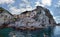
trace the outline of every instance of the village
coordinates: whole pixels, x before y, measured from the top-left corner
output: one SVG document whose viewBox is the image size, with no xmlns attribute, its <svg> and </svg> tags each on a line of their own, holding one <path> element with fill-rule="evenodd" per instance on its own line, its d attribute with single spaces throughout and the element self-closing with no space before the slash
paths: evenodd
<svg viewBox="0 0 60 37">
<path fill-rule="evenodd" d="M 24 29 L 22 30 L 29 29 L 33 29 L 31 30 L 35 29 L 42 28 L 54 27 L 56 24 L 56 23 L 53 17 L 48 9 L 40 6 L 37 6 L 36 9 L 32 10 L 33 11 L 28 11 L 22 12 L 22 13 L 18 15 L 14 14 L 12 14 L 8 11 L 5 9 L 1 7 L 0 8 L 0 28 L 9 27 L 11 27 L 17 29 Z"/>
</svg>

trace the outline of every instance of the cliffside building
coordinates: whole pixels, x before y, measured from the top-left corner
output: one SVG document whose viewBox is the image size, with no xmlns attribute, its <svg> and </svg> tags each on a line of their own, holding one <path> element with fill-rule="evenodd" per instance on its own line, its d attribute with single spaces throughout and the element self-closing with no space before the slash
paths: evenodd
<svg viewBox="0 0 60 37">
<path fill-rule="evenodd" d="M 28 27 L 31 26 L 38 27 L 45 26 L 43 27 L 48 26 L 54 26 L 56 23 L 53 17 L 50 13 L 50 11 L 46 8 L 39 6 L 37 6 L 36 9 L 35 9 L 31 11 L 26 11 L 21 13 L 20 15 L 20 19 L 23 21 L 21 25 L 20 23 L 21 26 L 23 24 Z"/>
<path fill-rule="evenodd" d="M 5 23 L 7 24 L 12 21 L 13 17 L 13 16 L 10 12 L 5 9 L 1 7 L 0 8 L 0 26 Z"/>
<path fill-rule="evenodd" d="M 21 20 L 15 22 L 15 26 L 14 24 L 10 24 L 10 26 L 14 26 L 19 28 L 20 27 L 25 27 L 29 28 L 34 27 L 38 28 L 51 26 L 55 26 L 56 23 L 53 17 L 50 13 L 50 11 L 46 8 L 39 6 L 37 6 L 36 9 L 35 9 L 31 11 L 27 11 L 23 12 L 19 15 L 19 19 Z"/>
</svg>

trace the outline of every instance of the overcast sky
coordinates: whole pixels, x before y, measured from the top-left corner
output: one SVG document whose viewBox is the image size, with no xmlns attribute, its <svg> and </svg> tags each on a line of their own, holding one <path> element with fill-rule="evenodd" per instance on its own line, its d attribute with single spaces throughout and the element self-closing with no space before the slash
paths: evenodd
<svg viewBox="0 0 60 37">
<path fill-rule="evenodd" d="M 31 10 L 35 9 L 37 5 L 38 6 L 42 6 L 48 8 L 53 16 L 54 16 L 55 21 L 58 23 L 60 23 L 60 0 L 0 0 L 0 7 L 2 7 L 6 9 L 13 14 L 20 14 L 20 13 L 25 11 L 28 10 L 28 11 Z"/>
</svg>

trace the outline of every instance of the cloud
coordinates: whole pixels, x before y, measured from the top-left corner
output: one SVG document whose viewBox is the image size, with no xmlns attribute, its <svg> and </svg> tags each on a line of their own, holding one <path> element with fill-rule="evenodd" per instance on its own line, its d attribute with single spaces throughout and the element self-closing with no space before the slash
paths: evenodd
<svg viewBox="0 0 60 37">
<path fill-rule="evenodd" d="M 10 4 L 16 2 L 13 0 L 0 0 L 0 4 Z"/>
<path fill-rule="evenodd" d="M 43 7 L 47 6 L 51 6 L 52 0 L 40 0 L 42 1 L 39 0 L 35 2 L 35 6 L 43 6 Z"/>
<path fill-rule="evenodd" d="M 27 12 L 28 11 L 33 10 L 32 6 L 28 5 L 26 7 Z"/>
<path fill-rule="evenodd" d="M 51 9 L 50 12 L 53 16 L 54 14 Z"/>
<path fill-rule="evenodd" d="M 27 4 L 22 3 L 19 4 L 20 7 L 23 7 Z"/>
<path fill-rule="evenodd" d="M 35 1 L 35 6 L 43 6 L 44 7 L 43 3 L 42 5 L 38 0 L 36 3 Z"/>
<path fill-rule="evenodd" d="M 20 4 L 21 9 L 20 7 L 20 9 L 22 12 L 26 11 L 30 11 L 34 9 L 35 8 L 31 8 L 33 7 L 29 4 L 28 5 L 26 4 L 27 5 L 22 4 L 22 8 L 21 6 Z"/>
<path fill-rule="evenodd" d="M 28 11 L 35 9 L 33 8 L 32 8 L 31 4 L 32 3 L 27 0 L 22 0 L 23 2 L 19 4 L 20 8 L 23 9 L 27 10 Z"/>
<path fill-rule="evenodd" d="M 56 22 L 56 23 L 60 23 L 60 16 L 55 16 L 54 18 Z"/>
<path fill-rule="evenodd" d="M 42 4 L 44 5 L 51 6 L 51 4 L 52 0 L 42 0 Z"/>
<path fill-rule="evenodd" d="M 11 6 L 9 9 L 12 14 L 19 14 L 20 13 L 20 9 L 19 9 L 15 7 Z"/>
<path fill-rule="evenodd" d="M 13 7 L 13 6 L 9 8 L 10 12 L 13 14 L 19 14 L 25 11 L 29 11 L 33 9 L 29 7 L 25 8 L 20 8 L 18 9 L 17 7 Z"/>
<path fill-rule="evenodd" d="M 20 7 L 22 8 L 18 8 L 14 6 L 9 6 L 9 9 L 12 14 L 19 14 L 25 11 L 31 11 L 33 8 L 31 6 L 27 6 L 24 8 Z"/>
<path fill-rule="evenodd" d="M 12 14 L 19 14 L 25 11 L 31 11 L 33 8 L 29 5 L 28 7 L 28 4 L 25 8 L 21 7 L 22 8 L 18 8 L 14 6 L 9 6 L 9 9 Z"/>
<path fill-rule="evenodd" d="M 18 3 L 19 5 L 17 6 L 20 8 L 16 8 L 18 7 L 11 5 L 8 5 L 9 9 L 9 11 L 13 14 L 19 14 L 25 11 L 29 11 L 33 9 L 31 5 L 30 6 L 30 2 L 26 0 L 27 1 L 23 0 L 22 0 L 23 2 L 22 3 Z"/>
<path fill-rule="evenodd" d="M 28 4 L 31 3 L 27 0 L 22 0 L 22 2 L 26 3 L 24 4 Z"/>
<path fill-rule="evenodd" d="M 59 0 L 57 4 L 59 7 L 60 5 L 60 0 Z"/>
<path fill-rule="evenodd" d="M 59 0 L 57 4 L 55 4 L 55 7 L 60 7 L 60 0 Z"/>
</svg>

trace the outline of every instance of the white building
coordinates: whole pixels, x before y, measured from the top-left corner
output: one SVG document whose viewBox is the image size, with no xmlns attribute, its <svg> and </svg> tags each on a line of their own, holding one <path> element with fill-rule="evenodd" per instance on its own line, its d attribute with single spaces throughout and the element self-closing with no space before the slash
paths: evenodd
<svg viewBox="0 0 60 37">
<path fill-rule="evenodd" d="M 4 23 L 8 23 L 12 21 L 13 15 L 6 10 L 4 8 L 0 7 L 0 26 Z"/>
</svg>

